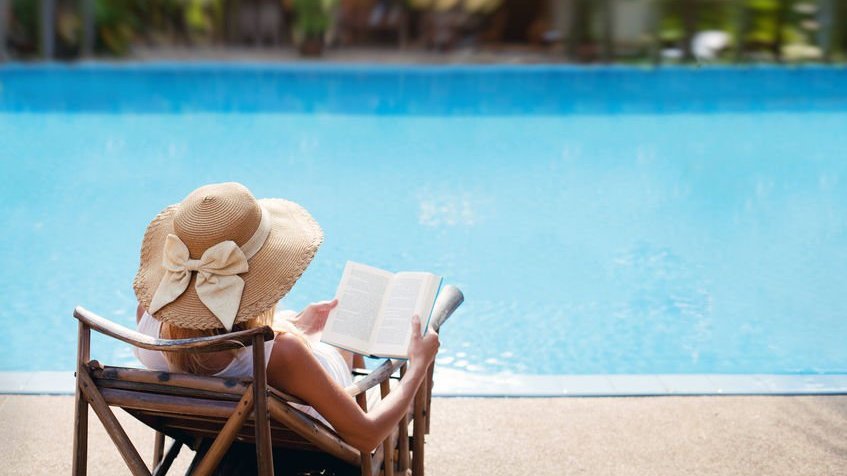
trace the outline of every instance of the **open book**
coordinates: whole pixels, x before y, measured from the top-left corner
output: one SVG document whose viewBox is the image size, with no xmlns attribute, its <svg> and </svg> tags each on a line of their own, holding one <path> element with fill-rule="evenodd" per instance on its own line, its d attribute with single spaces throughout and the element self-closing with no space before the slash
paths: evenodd
<svg viewBox="0 0 847 476">
<path fill-rule="evenodd" d="M 348 260 L 336 293 L 339 303 L 329 315 L 320 341 L 364 355 L 397 358 L 408 358 L 407 351 L 411 336 L 411 319 L 414 314 L 419 314 L 423 333 L 426 329 L 442 279 L 432 273 L 420 272 L 406 272 L 394 273 L 357 263 Z"/>
</svg>

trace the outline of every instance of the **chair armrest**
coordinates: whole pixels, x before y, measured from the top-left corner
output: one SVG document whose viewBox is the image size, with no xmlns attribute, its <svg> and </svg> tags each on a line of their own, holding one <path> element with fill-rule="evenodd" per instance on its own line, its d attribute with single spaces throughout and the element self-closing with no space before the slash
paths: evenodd
<svg viewBox="0 0 847 476">
<path fill-rule="evenodd" d="M 350 396 L 354 397 L 364 392 L 386 380 L 407 361 L 404 360 L 388 359 L 384 363 L 369 373 L 366 377 L 356 382 L 345 388 L 345 390 Z"/>
<path fill-rule="evenodd" d="M 446 285 L 440 291 L 433 308 L 430 323 L 437 332 L 441 327 L 464 300 L 463 293 L 456 287 L 452 285 Z M 404 360 L 388 359 L 376 369 L 372 371 L 364 378 L 352 384 L 345 389 L 348 394 L 354 397 L 364 392 L 386 380 L 407 361 Z"/>
<path fill-rule="evenodd" d="M 354 368 L 352 371 L 352 375 L 355 377 L 360 377 L 370 375 L 373 371 L 372 369 L 360 368 Z M 401 378 L 397 375 L 392 374 L 390 378 L 397 380 Z"/>
<path fill-rule="evenodd" d="M 272 340 L 275 334 L 271 328 L 267 326 L 215 336 L 181 339 L 160 339 L 149 336 L 110 321 L 78 305 L 74 310 L 74 317 L 87 326 L 96 331 L 137 347 L 150 350 L 167 351 L 211 352 L 241 348 L 252 345 L 254 336 L 262 336 L 264 341 Z"/>
</svg>

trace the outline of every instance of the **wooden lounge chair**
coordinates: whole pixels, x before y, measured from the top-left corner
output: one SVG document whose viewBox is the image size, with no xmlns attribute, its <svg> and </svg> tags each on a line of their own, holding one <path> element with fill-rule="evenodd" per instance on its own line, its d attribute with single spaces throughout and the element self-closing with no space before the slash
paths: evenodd
<svg viewBox="0 0 847 476">
<path fill-rule="evenodd" d="M 273 461 L 280 449 L 297 450 L 319 456 L 320 460 L 363 475 L 424 474 L 424 435 L 428 433 L 433 367 L 429 367 L 429 376 L 421 385 L 408 412 L 399 422 L 395 431 L 372 453 L 362 453 L 345 442 L 328 426 L 295 408 L 291 403 L 303 403 L 295 397 L 276 390 L 267 385 L 263 343 L 275 336 L 270 328 L 265 327 L 218 336 L 175 340 L 156 339 L 116 324 L 78 306 L 73 313 L 79 322 L 73 473 L 80 476 L 86 473 L 89 406 L 94 410 L 133 475 L 166 474 L 183 445 L 197 451 L 188 472 L 197 475 L 213 474 L 235 441 L 255 446 L 257 473 L 263 475 L 273 474 L 275 468 L 285 468 L 286 461 Z M 232 379 L 106 366 L 89 358 L 91 329 L 140 348 L 163 351 L 208 352 L 252 346 L 254 365 L 253 379 Z M 383 399 L 390 391 L 389 378 L 403 378 L 406 361 L 388 359 L 372 371 L 364 370 L 363 359 L 357 358 L 354 384 L 346 389 L 367 412 L 367 391 L 378 386 Z M 120 408 L 157 431 L 152 470 L 146 466 L 110 407 Z M 464 300 L 459 288 L 448 285 L 442 289 L 436 302 L 431 321 L 436 330 Z M 174 440 L 168 451 L 164 452 L 165 435 Z"/>
</svg>

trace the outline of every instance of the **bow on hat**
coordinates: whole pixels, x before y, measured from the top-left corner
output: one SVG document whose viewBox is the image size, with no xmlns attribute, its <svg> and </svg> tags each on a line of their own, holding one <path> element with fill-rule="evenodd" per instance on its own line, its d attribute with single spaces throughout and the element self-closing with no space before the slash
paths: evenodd
<svg viewBox="0 0 847 476">
<path fill-rule="evenodd" d="M 239 308 L 245 282 L 238 274 L 247 272 L 249 268 L 247 257 L 239 246 L 233 241 L 225 241 L 208 248 L 199 259 L 191 259 L 187 247 L 178 236 L 169 233 L 165 242 L 163 258 L 164 275 L 152 299 L 148 311 L 152 314 L 175 300 L 184 293 L 189 284 L 192 271 L 197 273 L 195 288 L 200 301 L 212 312 L 228 331 L 231 331 Z"/>
</svg>

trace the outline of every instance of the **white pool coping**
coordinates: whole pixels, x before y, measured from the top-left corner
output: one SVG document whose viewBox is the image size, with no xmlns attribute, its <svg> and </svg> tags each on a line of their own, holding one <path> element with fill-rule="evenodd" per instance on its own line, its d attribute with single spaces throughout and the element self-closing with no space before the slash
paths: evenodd
<svg viewBox="0 0 847 476">
<path fill-rule="evenodd" d="M 803 375 L 761 374 L 655 374 L 559 375 L 475 374 L 452 369 L 437 369 L 433 392 L 434 396 L 451 397 L 584 397 L 609 396 L 732 395 L 824 395 L 847 394 L 847 374 Z M 0 373 L 0 394 L 37 395 L 69 395 L 74 393 L 74 375 L 72 371 L 49 371 L 23 372 L 7 371 Z"/>
</svg>

